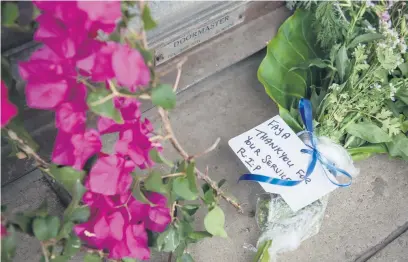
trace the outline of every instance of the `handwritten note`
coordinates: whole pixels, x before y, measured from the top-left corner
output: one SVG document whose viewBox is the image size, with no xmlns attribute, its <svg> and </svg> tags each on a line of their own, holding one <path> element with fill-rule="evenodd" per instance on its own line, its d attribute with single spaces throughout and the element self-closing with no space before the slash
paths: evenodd
<svg viewBox="0 0 408 262">
<path fill-rule="evenodd" d="M 266 192 L 280 194 L 293 211 L 297 211 L 337 188 L 337 187 L 329 181 L 325 174 L 322 166 L 318 163 L 315 168 L 313 173 L 306 179 L 304 179 L 308 165 L 311 159 L 311 155 L 300 152 L 302 148 L 308 148 L 284 121 L 280 116 L 276 116 L 240 135 L 229 140 L 229 145 L 238 157 L 252 174 L 259 174 L 276 178 L 291 180 L 305 180 L 301 183 L 291 187 L 281 186 L 264 183 L 260 183 Z"/>
</svg>

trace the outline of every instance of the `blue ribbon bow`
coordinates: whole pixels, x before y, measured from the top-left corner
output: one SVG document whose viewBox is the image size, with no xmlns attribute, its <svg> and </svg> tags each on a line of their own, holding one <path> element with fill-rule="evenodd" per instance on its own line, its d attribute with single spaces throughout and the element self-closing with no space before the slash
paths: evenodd
<svg viewBox="0 0 408 262">
<path fill-rule="evenodd" d="M 311 181 L 309 177 L 315 168 L 318 161 L 322 166 L 326 167 L 329 172 L 335 177 L 337 177 L 339 173 L 349 178 L 349 182 L 341 184 L 334 180 L 325 172 L 328 179 L 334 184 L 340 187 L 345 187 L 350 185 L 352 181 L 352 176 L 346 171 L 337 167 L 319 152 L 316 145 L 317 141 L 316 137 L 313 132 L 313 124 L 312 107 L 310 101 L 302 98 L 299 102 L 299 111 L 306 129 L 300 133 L 307 133 L 310 138 L 310 145 L 306 145 L 310 148 L 308 149 L 302 149 L 301 152 L 309 154 L 313 157 L 312 158 L 305 175 L 300 177 L 302 179 L 297 181 L 291 180 L 287 180 L 276 178 L 271 177 L 258 174 L 245 174 L 240 177 L 239 181 L 243 180 L 247 180 L 254 181 L 282 186 L 288 186 L 288 187 L 297 185 L 303 182 L 307 183 Z"/>
</svg>

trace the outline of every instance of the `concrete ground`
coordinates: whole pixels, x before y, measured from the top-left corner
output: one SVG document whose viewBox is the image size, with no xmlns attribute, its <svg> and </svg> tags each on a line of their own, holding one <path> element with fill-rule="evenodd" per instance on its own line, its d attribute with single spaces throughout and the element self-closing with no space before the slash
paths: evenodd
<svg viewBox="0 0 408 262">
<path fill-rule="evenodd" d="M 247 171 L 230 149 L 227 142 L 231 138 L 242 133 L 277 114 L 276 106 L 265 93 L 261 84 L 257 81 L 256 72 L 265 52 L 260 52 L 200 82 L 179 94 L 177 107 L 170 115 L 176 135 L 189 153 L 200 152 L 209 146 L 220 136 L 221 141 L 216 150 L 197 160 L 198 167 L 202 169 L 208 168 L 210 176 L 216 180 L 227 178 L 226 191 L 236 197 L 243 204 L 244 214 L 238 214 L 234 208 L 223 202 L 221 204 L 226 213 L 226 229 L 229 239 L 213 238 L 192 246 L 189 250 L 197 262 L 219 262 L 223 261 L 244 262 L 251 261 L 255 253 L 248 246 L 256 244 L 259 233 L 254 217 L 256 198 L 263 191 L 258 184 L 245 182 L 237 183 L 238 176 Z M 307 240 L 295 251 L 280 255 L 278 261 L 293 262 L 335 262 L 354 261 L 364 252 L 379 243 L 408 220 L 408 164 L 402 161 L 389 159 L 385 156 L 377 156 L 356 164 L 362 170 L 350 188 L 339 189 L 331 194 L 324 221 L 319 234 Z M 13 210 L 21 210 L 33 208 L 41 203 L 41 199 L 47 198 L 51 200 L 54 214 L 61 213 L 62 208 L 55 195 L 36 171 L 2 188 L 2 201 Z M 380 262 L 408 261 L 408 236 L 406 232 L 367 261 L 372 262 Z M 29 254 L 36 251 L 39 258 L 39 248 L 34 241 L 24 238 L 25 243 L 21 243 L 15 261 L 39 261 Z M 159 124 L 155 108 L 144 112 L 155 124 Z M 153 261 L 158 262 L 167 261 L 167 256 L 154 256 Z M 167 158 L 175 158 L 174 152 L 170 148 L 166 154 Z M 197 223 L 203 228 L 201 215 Z"/>
</svg>

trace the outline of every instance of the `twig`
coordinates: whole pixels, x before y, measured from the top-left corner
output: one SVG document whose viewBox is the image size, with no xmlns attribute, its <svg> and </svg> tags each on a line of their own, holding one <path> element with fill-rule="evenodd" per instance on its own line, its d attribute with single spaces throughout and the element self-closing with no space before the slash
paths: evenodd
<svg viewBox="0 0 408 262">
<path fill-rule="evenodd" d="M 43 159 L 30 147 L 19 137 L 18 136 L 15 132 L 11 130 L 6 128 L 6 130 L 8 134 L 11 139 L 17 142 L 21 150 L 22 150 L 28 155 L 34 158 L 42 167 L 47 168 L 49 167 L 49 163 L 48 163 Z"/>
<path fill-rule="evenodd" d="M 207 149 L 204 151 L 195 155 L 194 155 L 189 158 L 192 159 L 200 157 L 206 154 L 207 154 L 215 149 L 218 145 L 221 139 L 219 138 L 217 138 L 217 139 L 212 146 Z"/>
<path fill-rule="evenodd" d="M 110 94 L 105 97 L 101 98 L 101 99 L 96 101 L 92 103 L 91 102 L 91 106 L 95 106 L 100 105 L 114 98 L 117 95 L 114 93 L 112 93 Z"/>
<path fill-rule="evenodd" d="M 49 258 L 48 257 L 49 255 L 45 245 L 42 243 L 41 242 L 42 254 L 43 252 L 45 262 L 49 262 Z"/>
<path fill-rule="evenodd" d="M 170 252 L 168 258 L 168 262 L 171 262 L 172 260 L 172 258 L 173 252 Z"/>
<path fill-rule="evenodd" d="M 175 173 L 162 176 L 162 178 L 176 177 L 180 176 L 184 176 L 187 174 L 183 172 L 178 172 L 180 173 Z"/>
<path fill-rule="evenodd" d="M 169 139 L 171 143 L 176 150 L 185 160 L 189 160 L 190 158 L 188 154 L 182 147 L 176 138 L 169 120 L 167 111 L 166 111 L 162 108 L 159 107 L 158 110 L 159 114 L 161 117 L 163 124 L 163 126 L 166 131 L 170 137 Z M 221 196 L 223 199 L 235 207 L 238 211 L 242 213 L 243 211 L 239 203 L 225 195 L 225 194 L 217 185 L 207 174 L 203 174 L 198 168 L 195 168 L 195 172 L 197 173 L 197 177 L 202 180 L 203 180 L 209 184 L 211 188 L 212 188 L 216 191 L 217 195 Z"/>
<path fill-rule="evenodd" d="M 182 68 L 183 64 L 187 61 L 187 57 L 184 57 L 182 60 L 177 63 L 177 74 L 175 82 L 173 86 L 173 90 L 175 93 L 178 87 L 181 76 Z"/>
</svg>

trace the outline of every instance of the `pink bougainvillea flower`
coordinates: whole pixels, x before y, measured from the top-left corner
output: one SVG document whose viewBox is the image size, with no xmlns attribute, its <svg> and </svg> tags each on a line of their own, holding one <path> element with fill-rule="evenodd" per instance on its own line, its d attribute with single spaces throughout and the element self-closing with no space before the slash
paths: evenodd
<svg viewBox="0 0 408 262">
<path fill-rule="evenodd" d="M 84 56 L 84 58 L 78 60 L 76 64 L 79 69 L 85 74 L 90 76 L 93 81 L 104 81 L 110 79 L 114 77 L 114 73 L 112 67 L 112 54 L 114 50 L 114 43 L 109 43 L 105 44 L 101 42 L 95 40 L 90 42 L 88 48 L 92 49 L 92 52 L 88 52 L 88 56 Z"/>
<path fill-rule="evenodd" d="M 0 237 L 2 238 L 6 236 L 7 236 L 8 232 L 7 234 L 7 228 L 2 224 L 1 223 L 0 230 L 1 231 L 0 234 L 1 234 Z"/>
<path fill-rule="evenodd" d="M 119 139 L 115 145 L 115 151 L 120 155 L 125 157 L 128 156 L 139 168 L 143 169 L 153 164 L 149 156 L 149 151 L 153 148 L 152 144 L 147 136 L 141 132 L 140 126 L 139 122 L 132 124 L 132 129 L 128 129 L 120 132 Z"/>
<path fill-rule="evenodd" d="M 68 96 L 65 102 L 59 105 L 56 109 L 56 127 L 61 130 L 67 133 L 84 133 L 86 126 L 86 109 L 87 111 L 86 97 L 87 91 L 85 85 L 75 83 L 75 80 L 73 80 L 70 88 Z"/>
<path fill-rule="evenodd" d="M 132 181 L 132 177 L 129 171 L 133 170 L 125 170 L 125 158 L 114 155 L 110 155 L 110 156 L 99 158 L 94 165 L 91 170 L 89 174 L 89 190 L 95 193 L 99 193 L 105 195 L 116 195 L 125 192 L 130 188 Z"/>
<path fill-rule="evenodd" d="M 86 125 L 85 126 L 86 120 L 86 113 L 83 109 L 78 107 L 76 103 L 69 102 L 65 102 L 58 106 L 56 113 L 56 127 L 61 130 L 67 133 L 80 133 L 85 131 Z"/>
<path fill-rule="evenodd" d="M 67 165 L 71 166 L 76 169 L 81 170 L 88 159 L 93 155 L 99 152 L 102 146 L 99 133 L 95 130 L 91 129 L 84 132 L 85 133 L 71 134 L 67 133 L 60 130 L 57 135 L 54 145 L 52 156 L 52 161 L 57 164 L 63 165 Z"/>
<path fill-rule="evenodd" d="M 139 223 L 141 224 L 127 225 L 125 232 L 125 237 L 123 241 L 117 242 L 113 247 L 110 252 L 109 258 L 114 259 L 120 259 L 126 257 L 138 259 L 143 260 L 150 260 L 150 251 L 148 247 L 148 237 L 143 223 Z"/>
<path fill-rule="evenodd" d="M 28 82 L 25 89 L 27 105 L 32 108 L 43 109 L 54 109 L 64 101 L 67 97 L 68 92 L 69 88 L 68 84 L 66 80 L 60 80 L 58 81 L 46 83 Z"/>
<path fill-rule="evenodd" d="M 17 108 L 14 104 L 9 101 L 8 96 L 8 89 L 3 81 L 1 81 L 1 127 L 3 127 L 8 124 L 9 121 L 17 115 Z"/>
<path fill-rule="evenodd" d="M 150 192 L 148 196 L 148 200 L 156 206 L 150 206 L 148 213 L 148 217 L 145 220 L 146 229 L 147 228 L 155 232 L 164 232 L 171 220 L 170 210 L 167 206 L 167 199 L 163 195 L 154 192 Z"/>
<path fill-rule="evenodd" d="M 121 9 L 121 5 L 120 1 L 78 1 L 77 4 L 79 9 L 84 11 L 87 15 L 87 21 L 84 26 L 91 32 L 97 32 L 99 29 L 107 33 L 112 33 L 116 26 L 116 22 L 121 18 L 122 14 Z"/>
<path fill-rule="evenodd" d="M 132 49 L 126 45 L 121 45 L 117 44 L 112 56 L 112 67 L 116 77 L 118 84 L 127 87 L 131 91 L 136 91 L 137 86 L 143 86 L 148 84 L 150 80 L 150 72 L 142 56 L 138 50 Z"/>
</svg>

